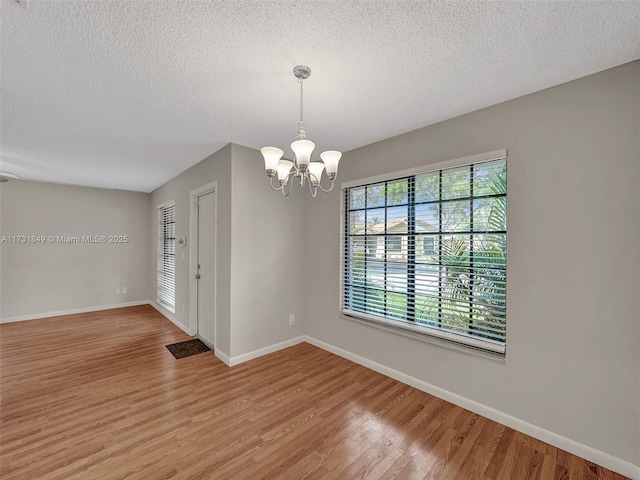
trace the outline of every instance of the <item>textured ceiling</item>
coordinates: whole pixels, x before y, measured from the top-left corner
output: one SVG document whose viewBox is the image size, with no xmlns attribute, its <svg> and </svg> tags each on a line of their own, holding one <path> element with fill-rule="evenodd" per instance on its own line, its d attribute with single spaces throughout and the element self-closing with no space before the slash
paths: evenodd
<svg viewBox="0 0 640 480">
<path fill-rule="evenodd" d="M 15 173 L 27 179 L 149 192 L 231 141 L 255 148 L 273 144 L 288 151 L 297 129 L 298 85 L 290 70 L 297 64 L 309 64 L 313 73 L 305 83 L 305 120 L 308 138 L 316 141 L 316 153 L 328 149 L 348 150 L 640 58 L 640 2 L 559 2 L 293 1 L 29 1 L 28 10 L 10 0 L 1 0 L 1 170 Z"/>
</svg>

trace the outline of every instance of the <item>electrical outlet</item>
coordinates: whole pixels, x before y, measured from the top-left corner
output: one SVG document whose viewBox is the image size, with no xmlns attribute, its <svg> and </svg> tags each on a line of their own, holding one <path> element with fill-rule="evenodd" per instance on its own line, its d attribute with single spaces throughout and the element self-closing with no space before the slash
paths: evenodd
<svg viewBox="0 0 640 480">
<path fill-rule="evenodd" d="M 122 294 L 127 294 L 128 290 L 128 289 L 126 286 L 122 288 Z"/>
<path fill-rule="evenodd" d="M 121 293 L 120 288 L 117 288 L 115 292 L 117 294 L 115 295 L 120 295 Z"/>
<path fill-rule="evenodd" d="M 295 324 L 295 319 L 294 314 L 290 314 L 289 317 L 289 325 L 291 326 Z"/>
</svg>

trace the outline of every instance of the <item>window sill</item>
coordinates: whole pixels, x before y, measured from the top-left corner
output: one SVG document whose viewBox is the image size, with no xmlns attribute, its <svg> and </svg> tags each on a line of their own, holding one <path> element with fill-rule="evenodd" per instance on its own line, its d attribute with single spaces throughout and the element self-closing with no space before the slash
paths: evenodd
<svg viewBox="0 0 640 480">
<path fill-rule="evenodd" d="M 403 322 L 390 320 L 366 318 L 356 316 L 341 312 L 340 317 L 360 324 L 372 327 L 420 341 L 463 353 L 488 359 L 500 363 L 506 363 L 506 354 L 488 351 L 452 341 L 429 334 L 416 331 L 403 325 Z"/>
</svg>

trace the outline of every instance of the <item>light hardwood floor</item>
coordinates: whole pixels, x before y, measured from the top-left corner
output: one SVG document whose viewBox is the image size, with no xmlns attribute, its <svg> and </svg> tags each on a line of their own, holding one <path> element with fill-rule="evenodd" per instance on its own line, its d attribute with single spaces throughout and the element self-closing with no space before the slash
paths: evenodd
<svg viewBox="0 0 640 480">
<path fill-rule="evenodd" d="M 550 479 L 554 480 L 623 479 L 619 475 L 306 343 L 230 368 L 208 352 L 176 361 L 164 346 L 190 338 L 149 306 L 143 306 L 10 324 L 0 325 L 1 399 L 0 478 L 33 480 L 156 479 L 356 479 Z"/>
</svg>

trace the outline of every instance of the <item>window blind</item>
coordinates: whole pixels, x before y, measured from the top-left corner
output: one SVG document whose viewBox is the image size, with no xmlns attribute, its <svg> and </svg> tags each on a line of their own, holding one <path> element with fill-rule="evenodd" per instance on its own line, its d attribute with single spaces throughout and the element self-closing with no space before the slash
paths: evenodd
<svg viewBox="0 0 640 480">
<path fill-rule="evenodd" d="M 175 308 L 175 204 L 171 204 L 159 207 L 158 212 L 159 217 L 158 238 L 158 259 L 157 263 L 158 267 L 157 290 L 158 302 L 174 312 Z"/>
<path fill-rule="evenodd" d="M 345 188 L 343 296 L 342 310 L 344 314 L 375 321 L 480 349 L 504 354 L 506 342 L 506 157 Z"/>
</svg>

